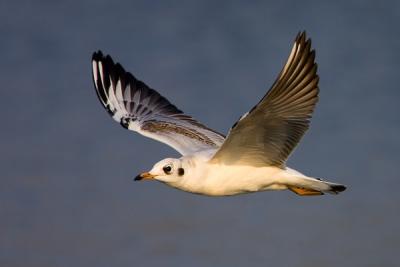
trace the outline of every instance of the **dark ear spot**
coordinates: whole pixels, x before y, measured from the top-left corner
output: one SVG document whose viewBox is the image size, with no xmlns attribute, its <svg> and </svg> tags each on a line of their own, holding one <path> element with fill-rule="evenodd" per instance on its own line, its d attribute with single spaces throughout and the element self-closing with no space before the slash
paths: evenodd
<svg viewBox="0 0 400 267">
<path fill-rule="evenodd" d="M 178 175 L 180 176 L 184 175 L 184 169 L 182 168 L 178 168 Z"/>
</svg>

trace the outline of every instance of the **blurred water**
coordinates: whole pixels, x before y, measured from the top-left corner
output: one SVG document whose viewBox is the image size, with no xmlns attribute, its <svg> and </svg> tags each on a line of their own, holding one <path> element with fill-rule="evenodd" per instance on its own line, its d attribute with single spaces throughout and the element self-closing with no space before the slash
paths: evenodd
<svg viewBox="0 0 400 267">
<path fill-rule="evenodd" d="M 397 266 L 397 253 L 400 243 L 398 178 L 399 150 L 398 132 L 400 128 L 398 75 L 400 66 L 399 1 L 349 1 L 326 3 L 315 1 L 264 3 L 193 1 L 178 2 L 120 1 L 6 1 L 0 2 L 0 72 L 3 123 L 1 128 L 0 245 L 0 266 L 334 266 Z M 132 183 L 131 178 L 164 157 L 178 155 L 171 148 L 127 131 L 111 120 L 97 101 L 91 79 L 90 60 L 93 50 L 101 49 L 185 111 L 220 132 L 226 132 L 234 121 L 261 98 L 285 62 L 296 34 L 304 28 L 312 38 L 319 66 L 321 97 L 311 128 L 290 160 L 290 166 L 313 176 L 322 177 L 348 185 L 348 190 L 339 196 L 301 198 L 289 192 L 273 192 L 223 198 L 202 197 L 178 191 L 157 183 Z"/>
</svg>

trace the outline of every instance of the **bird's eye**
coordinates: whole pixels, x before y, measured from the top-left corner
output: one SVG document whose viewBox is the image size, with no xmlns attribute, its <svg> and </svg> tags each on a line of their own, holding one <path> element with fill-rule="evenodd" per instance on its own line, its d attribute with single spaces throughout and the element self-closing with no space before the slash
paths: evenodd
<svg viewBox="0 0 400 267">
<path fill-rule="evenodd" d="M 163 171 L 167 174 L 171 174 L 172 170 L 172 166 L 171 165 L 167 165 L 163 167 Z"/>
</svg>

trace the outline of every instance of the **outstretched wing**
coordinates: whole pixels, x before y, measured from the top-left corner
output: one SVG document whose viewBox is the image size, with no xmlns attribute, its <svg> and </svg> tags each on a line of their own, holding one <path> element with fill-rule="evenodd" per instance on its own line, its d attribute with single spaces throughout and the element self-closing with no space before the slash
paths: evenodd
<svg viewBox="0 0 400 267">
<path fill-rule="evenodd" d="M 96 91 L 100 101 L 114 120 L 120 123 L 123 127 L 159 141 L 171 146 L 184 156 L 204 149 L 217 148 L 223 143 L 224 136 L 208 128 L 191 117 L 185 114 L 173 105 L 165 98 L 129 73 L 125 71 L 119 63 L 115 64 L 110 56 L 103 56 L 102 51 L 95 52 L 92 58 L 93 78 Z"/>
<path fill-rule="evenodd" d="M 225 164 L 236 164 L 258 166 L 273 166 L 284 167 L 286 159 L 298 143 L 308 128 L 311 116 L 318 99 L 318 84 L 317 65 L 315 61 L 315 51 L 311 49 L 311 39 L 306 40 L 305 31 L 296 37 L 294 45 L 286 64 L 271 88 L 256 106 L 242 117 L 232 127 L 224 143 L 211 160 L 211 162 Z"/>
</svg>

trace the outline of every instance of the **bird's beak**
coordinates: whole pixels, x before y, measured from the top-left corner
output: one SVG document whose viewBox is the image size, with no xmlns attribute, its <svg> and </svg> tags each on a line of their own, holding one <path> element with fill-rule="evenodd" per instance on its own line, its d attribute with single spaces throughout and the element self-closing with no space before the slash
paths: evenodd
<svg viewBox="0 0 400 267">
<path fill-rule="evenodd" d="M 150 174 L 152 173 L 146 172 L 144 172 L 140 174 L 135 177 L 134 180 L 136 181 L 145 180 L 143 179 L 149 180 L 154 179 L 155 175 Z"/>
</svg>

